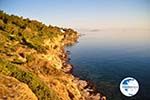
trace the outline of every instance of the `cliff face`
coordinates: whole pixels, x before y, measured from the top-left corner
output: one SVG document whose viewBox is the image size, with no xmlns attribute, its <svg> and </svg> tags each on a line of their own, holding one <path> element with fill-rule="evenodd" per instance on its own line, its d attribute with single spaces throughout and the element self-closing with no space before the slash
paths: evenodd
<svg viewBox="0 0 150 100">
<path fill-rule="evenodd" d="M 65 45 L 70 45 L 76 42 L 79 36 L 77 32 L 71 29 L 67 29 L 50 26 L 45 25 L 40 22 L 34 20 L 24 19 L 21 17 L 6 14 L 1 11 L 0 14 L 0 92 L 0 99 L 9 99 L 18 100 L 18 98 L 22 98 L 22 100 L 38 100 L 36 99 L 43 100 L 98 100 L 101 98 L 106 99 L 98 94 L 88 92 L 94 90 L 87 88 L 88 86 L 87 82 L 80 80 L 69 73 L 72 67 L 68 62 L 67 54 L 64 49 Z M 11 95 L 12 93 L 13 91 L 13 95 Z"/>
</svg>

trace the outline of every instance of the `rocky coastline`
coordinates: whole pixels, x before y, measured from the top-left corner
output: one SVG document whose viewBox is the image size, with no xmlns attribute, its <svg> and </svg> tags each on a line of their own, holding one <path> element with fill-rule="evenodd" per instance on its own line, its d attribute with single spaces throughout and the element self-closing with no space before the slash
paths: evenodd
<svg viewBox="0 0 150 100">
<path fill-rule="evenodd" d="M 81 92 L 81 93 L 85 99 L 86 100 L 106 100 L 106 97 L 96 91 L 97 90 L 93 88 L 95 88 L 93 84 L 92 85 L 90 81 L 82 80 L 80 78 L 76 77 L 75 76 L 73 81 L 78 87 Z M 65 67 L 62 68 L 65 73 L 69 73 L 71 76 L 72 74 L 73 67 L 76 67 L 72 65 L 69 61 L 70 59 L 72 59 L 67 56 L 70 55 L 70 51 L 66 50 L 68 51 L 64 52 L 65 58 L 65 62 L 67 63 Z M 73 39 L 71 43 L 69 41 L 69 45 L 72 45 L 77 42 L 77 41 L 80 36 L 79 34 L 74 38 L 76 39 Z M 67 42 L 66 45 L 67 47 Z"/>
<path fill-rule="evenodd" d="M 0 10 L 0 69 L 0 99 L 18 100 L 20 98 L 23 100 L 106 100 L 106 97 L 101 95 L 101 94 L 96 92 L 92 87 L 89 82 L 80 79 L 72 75 L 73 65 L 70 64 L 68 54 L 69 52 L 65 51 L 65 47 L 73 44 L 77 42 L 79 36 L 78 32 L 71 29 L 64 28 L 60 28 L 55 26 L 50 26 L 52 25 L 47 26 L 44 24 L 35 20 L 25 19 L 23 17 L 19 17 L 14 15 L 9 15 Z"/>
</svg>

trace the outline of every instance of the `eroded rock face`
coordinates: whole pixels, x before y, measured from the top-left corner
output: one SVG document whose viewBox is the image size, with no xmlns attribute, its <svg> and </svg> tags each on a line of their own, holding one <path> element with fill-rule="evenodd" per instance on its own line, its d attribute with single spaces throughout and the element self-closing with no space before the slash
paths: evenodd
<svg viewBox="0 0 150 100">
<path fill-rule="evenodd" d="M 73 68 L 74 67 L 70 64 L 65 64 L 63 68 L 62 67 L 63 72 L 67 73 L 71 73 Z"/>
<path fill-rule="evenodd" d="M 90 85 L 89 87 L 89 82 L 88 82 L 84 80 L 80 80 L 79 78 L 75 78 L 74 81 L 74 83 L 76 83 L 78 87 L 79 88 L 81 93 L 84 98 L 84 100 L 106 100 L 106 97 L 102 95 L 99 93 L 95 93 L 95 91 L 93 88 L 92 89 Z"/>
<path fill-rule="evenodd" d="M 77 40 L 79 36 L 77 32 L 71 29 L 64 29 L 56 27 L 51 26 L 47 26 L 35 20 L 23 19 L 19 17 L 13 15 L 13 16 L 8 15 L 0 11 L 0 70 L 0 98 L 4 99 L 21 100 L 75 100 L 101 100 L 106 98 L 97 93 L 94 93 L 94 90 L 88 86 L 89 83 L 83 80 L 74 77 L 71 73 L 73 66 L 69 63 L 68 52 L 65 51 L 65 46 L 74 44 Z"/>
<path fill-rule="evenodd" d="M 7 76 L 0 74 L 0 100 L 38 100 L 36 96 L 31 90 L 28 86 L 28 85 L 25 84 L 12 77 Z"/>
</svg>

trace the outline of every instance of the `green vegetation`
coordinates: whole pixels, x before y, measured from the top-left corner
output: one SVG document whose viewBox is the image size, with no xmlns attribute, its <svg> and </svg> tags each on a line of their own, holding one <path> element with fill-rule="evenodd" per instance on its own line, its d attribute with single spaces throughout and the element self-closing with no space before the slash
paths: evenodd
<svg viewBox="0 0 150 100">
<path fill-rule="evenodd" d="M 49 50 L 54 49 L 56 49 L 57 45 L 53 48 L 44 45 L 44 41 L 46 40 L 50 40 L 49 43 L 54 43 L 55 39 L 56 38 L 60 36 L 65 37 L 59 42 L 61 43 L 66 41 L 70 39 L 71 41 L 73 38 L 69 36 L 73 35 L 77 35 L 77 32 L 74 31 L 70 29 L 65 29 L 61 28 L 54 26 L 56 27 L 50 26 L 52 25 L 47 26 L 42 23 L 35 20 L 24 19 L 23 17 L 19 17 L 14 15 L 9 15 L 5 13 L 2 11 L 0 11 L 0 74 L 2 74 L 13 77 L 24 83 L 28 85 L 31 90 L 35 93 L 39 100 L 59 100 L 60 97 L 57 94 L 52 88 L 48 87 L 46 83 L 35 74 L 33 70 L 32 72 L 24 67 L 31 63 L 36 61 L 40 59 L 36 57 L 36 55 L 41 54 L 47 54 Z M 50 76 L 54 76 L 56 73 L 59 74 L 62 72 L 56 70 L 56 72 L 52 70 L 54 68 L 50 68 L 44 67 L 40 69 L 42 74 L 43 73 L 47 73 L 48 72 L 54 74 Z"/>
<path fill-rule="evenodd" d="M 49 88 L 37 77 L 32 73 L 30 72 L 25 71 L 18 66 L 9 62 L 6 60 L 4 60 L 0 59 L 0 73 L 5 74 L 5 75 L 14 77 L 20 81 L 26 83 L 28 85 L 38 98 L 40 100 L 59 100 L 59 99 L 53 90 Z"/>
<path fill-rule="evenodd" d="M 15 40 L 20 42 L 21 43 L 25 43 L 23 44 L 27 45 L 32 48 L 40 52 L 44 52 L 46 51 L 44 46 L 42 45 L 45 43 L 43 43 L 45 39 L 50 39 L 52 43 L 53 42 L 53 38 L 58 36 L 59 35 L 63 35 L 65 37 L 64 40 L 66 39 L 67 40 L 72 39 L 71 35 L 78 35 L 76 34 L 78 33 L 71 29 L 66 29 L 50 26 L 52 25 L 47 26 L 43 24 L 42 23 L 35 20 L 23 19 L 23 17 L 20 17 L 12 15 L 8 15 L 2 11 L 0 11 L 0 33 L 5 36 L 11 40 Z M 64 32 L 60 31 L 63 30 Z"/>
<path fill-rule="evenodd" d="M 31 90 L 35 93 L 39 100 L 59 100 L 60 97 L 57 95 L 59 94 L 50 87 L 40 78 L 38 76 L 35 71 L 30 71 L 35 68 L 35 69 L 39 67 L 40 69 L 36 70 L 36 72 L 40 70 L 42 75 L 48 75 L 45 73 L 52 73 L 51 77 L 55 76 L 55 74 L 60 74 L 61 76 L 61 72 L 56 69 L 52 68 L 48 68 L 53 66 L 52 65 L 40 67 L 37 62 L 40 61 L 41 64 L 44 63 L 44 59 L 43 62 L 39 57 L 38 59 L 37 55 L 44 54 L 44 55 L 48 54 L 50 50 L 57 50 L 55 49 L 59 47 L 55 44 L 56 39 L 59 37 L 63 37 L 63 38 L 59 40 L 60 44 L 64 42 L 65 45 L 70 44 L 77 39 L 77 32 L 71 29 L 67 29 L 56 27 L 51 26 L 51 25 L 47 26 L 44 24 L 35 20 L 29 20 L 28 18 L 24 19 L 23 17 L 19 17 L 14 15 L 9 15 L 5 13 L 2 11 L 0 11 L 0 74 L 2 74 L 13 77 L 24 83 L 28 85 Z M 49 40 L 48 44 L 52 44 L 55 46 L 48 46 L 44 44 L 45 40 Z M 31 67 L 27 65 L 34 65 L 34 62 L 36 62 L 37 66 L 38 67 L 34 67 L 30 68 Z"/>
</svg>

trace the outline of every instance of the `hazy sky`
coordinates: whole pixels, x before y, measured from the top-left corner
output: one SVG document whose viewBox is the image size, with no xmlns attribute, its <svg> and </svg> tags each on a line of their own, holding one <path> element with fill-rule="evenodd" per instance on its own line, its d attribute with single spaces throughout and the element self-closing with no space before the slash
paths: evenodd
<svg viewBox="0 0 150 100">
<path fill-rule="evenodd" d="M 43 22 L 43 23 L 55 25 L 65 27 L 69 27 L 83 29 L 93 29 L 114 28 L 143 28 L 145 29 L 150 28 L 150 0 L 0 0 L 0 9 L 10 14 L 13 14 L 30 18 L 35 19 L 36 19 Z"/>
</svg>

